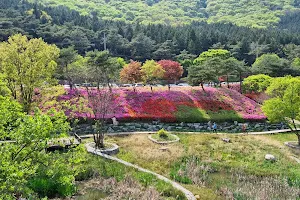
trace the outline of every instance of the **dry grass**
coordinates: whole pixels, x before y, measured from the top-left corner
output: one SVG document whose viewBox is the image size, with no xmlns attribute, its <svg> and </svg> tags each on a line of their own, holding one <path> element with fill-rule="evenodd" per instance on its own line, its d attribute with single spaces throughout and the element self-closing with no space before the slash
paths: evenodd
<svg viewBox="0 0 300 200">
<path fill-rule="evenodd" d="M 228 199 L 245 199 L 268 200 L 279 200 L 283 199 L 290 200 L 299 198 L 300 194 L 300 188 L 296 187 L 291 187 L 288 183 L 287 179 L 282 179 L 279 177 L 263 177 L 263 178 L 255 176 L 239 174 L 240 173 L 233 173 L 231 180 L 235 185 L 234 187 L 224 187 L 220 189 L 222 196 L 224 196 Z"/>
<path fill-rule="evenodd" d="M 130 199 L 157 200 L 164 199 L 160 195 L 158 191 L 156 191 L 153 187 L 145 188 L 138 183 L 138 182 L 131 178 L 132 177 L 127 176 L 122 182 L 118 182 L 113 178 L 107 179 L 99 178 L 79 183 L 79 189 L 78 196 L 70 199 L 71 200 L 75 199 L 78 200 L 94 200 L 103 199 L 107 200 Z M 102 198 L 100 197 L 102 192 Z M 93 188 L 93 190 L 90 189 Z"/>
<path fill-rule="evenodd" d="M 114 142 L 118 144 L 121 148 L 120 147 L 120 152 L 117 156 L 122 159 L 139 165 L 148 169 L 153 170 L 159 173 L 168 174 L 168 170 L 171 164 L 177 160 L 178 158 L 182 157 L 184 153 L 184 149 L 182 144 L 178 143 L 169 144 L 164 146 L 154 143 L 148 139 L 148 135 L 142 134 L 144 135 L 132 135 L 125 138 L 119 137 L 114 137 Z M 165 147 L 168 149 L 162 150 L 161 148 Z"/>
</svg>

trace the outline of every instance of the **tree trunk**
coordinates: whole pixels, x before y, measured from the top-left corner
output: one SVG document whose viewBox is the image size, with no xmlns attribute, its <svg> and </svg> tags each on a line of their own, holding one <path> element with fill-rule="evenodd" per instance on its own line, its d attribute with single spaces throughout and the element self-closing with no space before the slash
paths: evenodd
<svg viewBox="0 0 300 200">
<path fill-rule="evenodd" d="M 205 93 L 205 90 L 202 82 L 201 84 L 202 89 Z"/>
<path fill-rule="evenodd" d="M 153 94 L 153 88 L 151 84 L 150 89 L 151 87 L 151 91 Z"/>
<path fill-rule="evenodd" d="M 242 73 L 240 71 L 239 77 L 240 81 L 239 79 L 240 83 L 240 92 L 242 95 Z"/>
<path fill-rule="evenodd" d="M 300 147 L 300 133 L 296 133 L 296 134 L 298 138 L 298 144 Z"/>
<path fill-rule="evenodd" d="M 226 76 L 227 80 L 227 84 L 228 90 L 230 88 L 229 85 L 229 75 Z"/>
<path fill-rule="evenodd" d="M 170 88 L 171 88 L 169 83 L 168 85 L 168 89 L 170 92 Z"/>
</svg>

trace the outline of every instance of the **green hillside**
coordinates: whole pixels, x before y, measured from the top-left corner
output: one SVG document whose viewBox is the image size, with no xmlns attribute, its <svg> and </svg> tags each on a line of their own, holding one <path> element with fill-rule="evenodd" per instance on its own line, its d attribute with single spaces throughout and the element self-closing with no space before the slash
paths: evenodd
<svg viewBox="0 0 300 200">
<path fill-rule="evenodd" d="M 223 22 L 231 22 L 240 26 L 246 26 L 260 28 L 264 28 L 278 23 L 281 15 L 282 15 L 287 11 L 296 10 L 300 3 L 300 0 L 224 0 L 40 0 L 41 3 L 52 6 L 56 6 L 63 5 L 79 11 L 84 15 L 89 15 L 93 10 L 100 14 L 103 19 L 109 19 L 134 22 L 140 22 L 144 24 L 152 23 L 159 24 L 166 24 L 177 25 L 188 24 L 194 21 Z M 36 0 L 28 0 L 32 2 Z"/>
</svg>

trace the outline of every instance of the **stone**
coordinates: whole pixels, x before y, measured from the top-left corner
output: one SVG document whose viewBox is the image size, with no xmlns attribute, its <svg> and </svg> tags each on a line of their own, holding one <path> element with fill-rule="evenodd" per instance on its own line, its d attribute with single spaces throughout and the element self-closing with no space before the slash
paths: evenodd
<svg viewBox="0 0 300 200">
<path fill-rule="evenodd" d="M 234 121 L 234 125 L 238 125 L 238 121 Z"/>
<path fill-rule="evenodd" d="M 110 133 L 113 133 L 114 131 L 115 130 L 110 127 L 108 129 L 109 134 Z"/>
<path fill-rule="evenodd" d="M 169 125 L 166 129 L 167 131 L 171 131 L 172 129 L 171 125 L 170 127 Z"/>
<path fill-rule="evenodd" d="M 136 125 L 135 123 L 135 127 L 138 128 L 142 128 L 142 125 L 137 123 Z"/>
<path fill-rule="evenodd" d="M 199 195 L 195 195 L 196 200 L 200 200 L 200 196 Z"/>
<path fill-rule="evenodd" d="M 196 129 L 200 129 L 200 125 L 194 125 L 193 127 Z"/>
<path fill-rule="evenodd" d="M 119 123 L 115 117 L 113 117 L 112 120 L 114 126 L 118 126 L 119 124 Z"/>
<path fill-rule="evenodd" d="M 193 127 L 193 125 L 194 124 L 190 123 L 185 124 L 189 127 Z"/>
<path fill-rule="evenodd" d="M 257 129 L 261 127 L 261 125 L 257 123 L 258 124 L 255 124 L 254 128 Z"/>
<path fill-rule="evenodd" d="M 230 143 L 231 142 L 230 138 L 222 138 L 222 142 L 223 141 L 227 143 Z"/>
<path fill-rule="evenodd" d="M 180 125 L 182 128 L 184 126 L 184 122 L 181 122 Z"/>
<path fill-rule="evenodd" d="M 266 160 L 272 161 L 276 161 L 276 159 L 274 155 L 270 154 L 266 154 L 265 157 Z"/>
</svg>

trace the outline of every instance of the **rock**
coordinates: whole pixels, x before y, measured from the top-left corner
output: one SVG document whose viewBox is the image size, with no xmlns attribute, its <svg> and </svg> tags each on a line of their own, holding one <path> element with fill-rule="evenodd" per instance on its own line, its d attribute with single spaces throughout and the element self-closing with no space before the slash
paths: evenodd
<svg viewBox="0 0 300 200">
<path fill-rule="evenodd" d="M 272 161 L 276 161 L 276 159 L 274 155 L 270 154 L 266 154 L 265 157 L 266 160 Z"/>
<path fill-rule="evenodd" d="M 200 129 L 200 125 L 194 125 L 193 127 L 196 129 Z"/>
<path fill-rule="evenodd" d="M 119 123 L 115 117 L 113 117 L 112 120 L 114 126 L 118 126 L 119 124 Z"/>
<path fill-rule="evenodd" d="M 238 121 L 234 121 L 234 125 L 238 125 Z"/>
<path fill-rule="evenodd" d="M 200 200 L 200 196 L 199 195 L 195 195 L 196 200 Z"/>
<path fill-rule="evenodd" d="M 181 122 L 180 125 L 182 128 L 184 126 L 184 122 Z"/>
<path fill-rule="evenodd" d="M 135 123 L 135 127 L 138 128 L 142 128 L 142 125 L 137 123 L 136 125 Z"/>
<path fill-rule="evenodd" d="M 169 125 L 166 129 L 167 131 L 171 131 L 172 129 L 171 125 L 170 127 Z"/>
<path fill-rule="evenodd" d="M 254 128 L 256 128 L 256 129 L 261 127 L 261 125 L 257 123 L 258 124 L 255 124 Z"/>
<path fill-rule="evenodd" d="M 110 133 L 113 133 L 114 131 L 115 130 L 110 127 L 108 129 L 109 134 Z"/>
<path fill-rule="evenodd" d="M 227 143 L 230 143 L 231 142 L 230 138 L 222 138 L 222 142 L 223 141 Z"/>
</svg>

